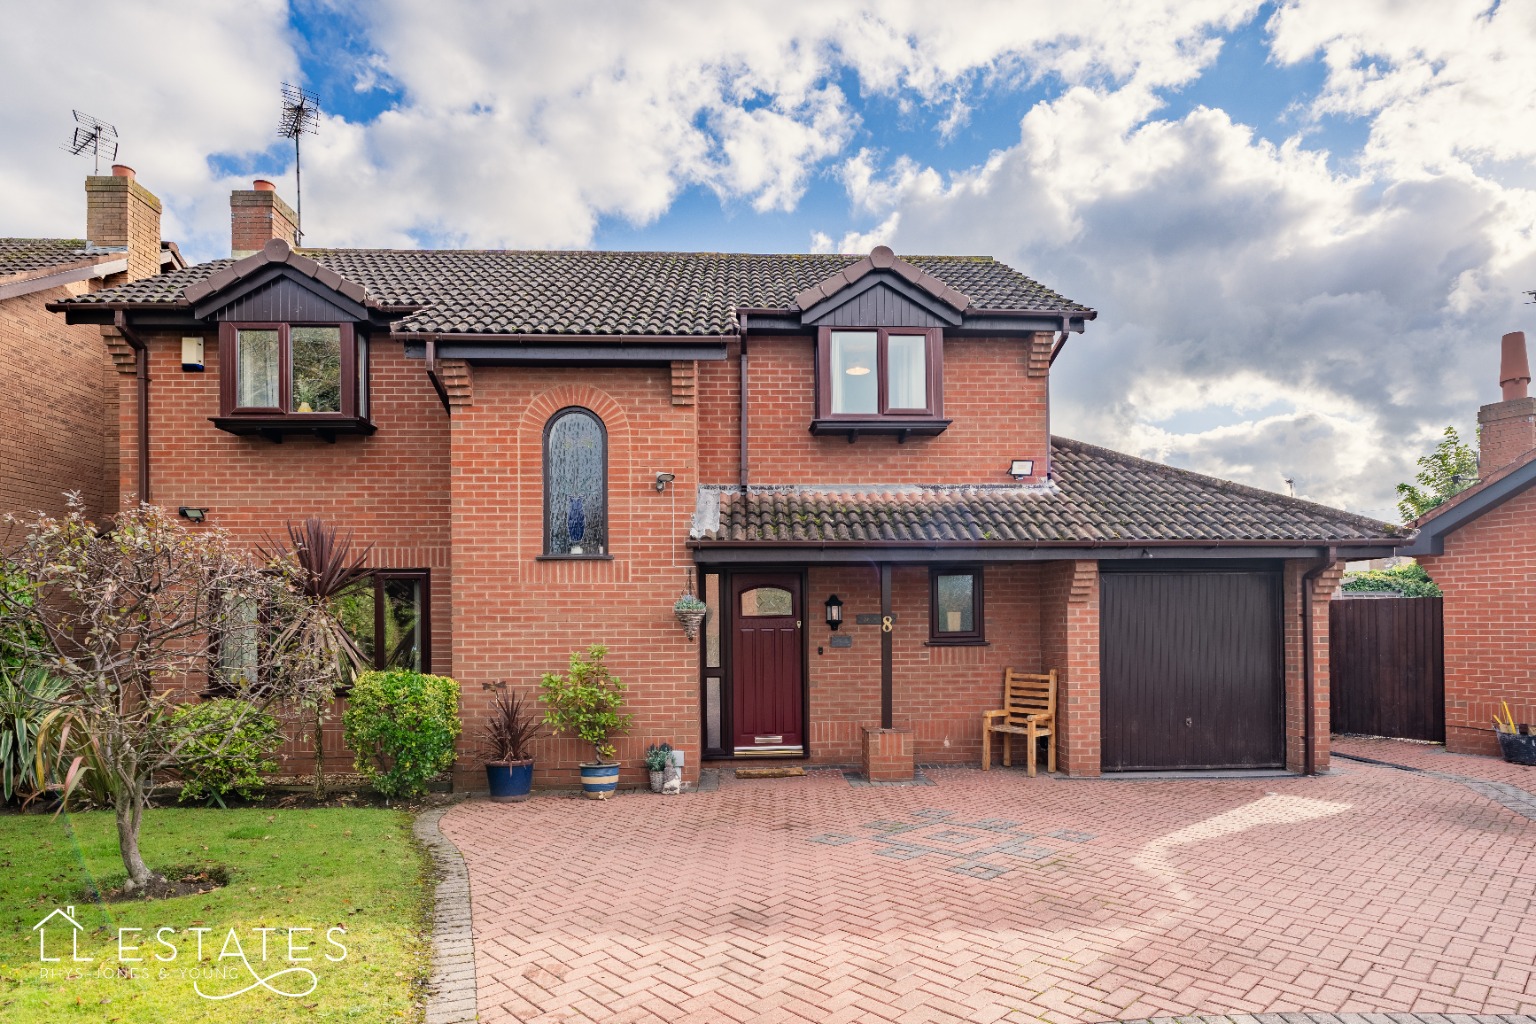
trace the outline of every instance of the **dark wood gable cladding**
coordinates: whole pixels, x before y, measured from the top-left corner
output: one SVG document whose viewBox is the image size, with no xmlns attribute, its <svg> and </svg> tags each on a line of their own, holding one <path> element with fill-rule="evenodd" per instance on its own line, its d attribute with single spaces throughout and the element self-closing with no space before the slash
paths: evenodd
<svg viewBox="0 0 1536 1024">
<path fill-rule="evenodd" d="M 889 271 L 876 271 L 801 313 L 804 325 L 823 327 L 915 327 L 934 328 L 960 325 L 962 313 Z"/>
<path fill-rule="evenodd" d="M 240 281 L 238 285 L 207 297 L 193 306 L 193 314 L 200 319 L 210 318 L 223 322 L 337 323 L 369 321 L 369 310 L 361 304 L 286 265 L 275 264 Z"/>
</svg>

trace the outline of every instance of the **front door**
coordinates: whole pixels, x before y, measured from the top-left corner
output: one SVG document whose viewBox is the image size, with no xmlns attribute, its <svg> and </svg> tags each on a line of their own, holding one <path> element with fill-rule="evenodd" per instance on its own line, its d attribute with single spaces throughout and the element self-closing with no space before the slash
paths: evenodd
<svg viewBox="0 0 1536 1024">
<path fill-rule="evenodd" d="M 803 753 L 804 735 L 803 663 L 801 637 L 803 608 L 800 577 L 792 574 L 753 573 L 733 575 L 731 592 L 733 626 L 732 667 L 732 694 L 734 749 L 737 756 L 797 756 Z"/>
</svg>

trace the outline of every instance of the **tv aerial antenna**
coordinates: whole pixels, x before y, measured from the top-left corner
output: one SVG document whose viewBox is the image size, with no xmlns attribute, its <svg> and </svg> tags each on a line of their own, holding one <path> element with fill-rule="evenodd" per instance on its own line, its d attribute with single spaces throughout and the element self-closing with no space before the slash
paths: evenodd
<svg viewBox="0 0 1536 1024">
<path fill-rule="evenodd" d="M 319 115 L 319 100 L 314 93 L 285 82 L 281 86 L 283 107 L 279 128 L 279 135 L 293 140 L 295 156 L 296 198 L 296 242 L 302 244 L 301 138 L 304 134 L 316 135 Z"/>
<path fill-rule="evenodd" d="M 94 157 L 95 173 L 99 175 L 101 158 L 105 155 L 109 162 L 115 160 L 118 152 L 118 132 L 116 127 L 78 110 L 72 110 L 76 124 L 71 141 L 61 147 L 79 157 L 90 153 Z"/>
</svg>

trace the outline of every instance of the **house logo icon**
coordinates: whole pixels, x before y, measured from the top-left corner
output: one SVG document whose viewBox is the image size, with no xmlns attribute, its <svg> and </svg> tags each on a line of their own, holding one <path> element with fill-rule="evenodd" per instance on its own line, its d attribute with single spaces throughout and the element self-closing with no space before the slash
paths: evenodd
<svg viewBox="0 0 1536 1024">
<path fill-rule="evenodd" d="M 43 962 L 59 962 L 60 957 L 46 957 L 46 939 L 49 925 L 57 918 L 62 918 L 71 928 L 72 959 L 77 962 L 91 961 L 91 957 L 81 958 L 78 953 L 78 935 L 85 928 L 75 917 L 75 909 L 72 905 L 61 909 L 57 908 L 37 923 L 32 929 L 38 934 L 39 948 L 39 960 Z M 54 926 L 62 928 L 62 923 Z"/>
</svg>

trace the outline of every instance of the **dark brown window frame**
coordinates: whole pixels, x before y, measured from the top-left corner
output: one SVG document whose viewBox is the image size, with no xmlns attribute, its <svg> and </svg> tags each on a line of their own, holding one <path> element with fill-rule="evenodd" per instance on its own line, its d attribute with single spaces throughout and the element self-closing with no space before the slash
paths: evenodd
<svg viewBox="0 0 1536 1024">
<path fill-rule="evenodd" d="M 584 406 L 574 405 L 563 407 L 551 415 L 544 425 L 541 442 L 541 469 L 540 482 L 542 491 L 540 507 L 542 541 L 538 561 L 584 560 L 613 560 L 611 520 L 609 513 L 609 437 L 605 421 L 593 410 Z M 568 414 L 583 413 L 595 421 L 599 428 L 603 447 L 601 485 L 604 532 L 603 551 L 579 554 L 551 552 L 549 493 L 547 485 L 549 461 L 548 443 L 551 430 L 556 422 Z"/>
<path fill-rule="evenodd" d="M 930 646 L 982 646 L 988 643 L 985 637 L 985 580 L 984 567 L 980 565 L 930 565 L 929 609 L 930 613 L 930 638 L 926 643 Z M 938 581 L 941 576 L 954 576 L 969 575 L 973 578 L 972 599 L 973 629 L 965 632 L 939 631 Z"/>
<path fill-rule="evenodd" d="M 817 419 L 825 421 L 890 420 L 934 420 L 943 418 L 943 331 L 937 328 L 855 327 L 819 327 L 817 343 Z M 839 333 L 876 333 L 877 412 L 871 413 L 837 413 L 832 411 L 831 367 L 830 363 L 832 334 Z M 921 336 L 925 338 L 927 407 L 920 409 L 893 409 L 888 406 L 888 346 L 891 335 L 904 336 Z"/>
<path fill-rule="evenodd" d="M 359 404 L 367 404 L 367 379 L 359 376 L 359 348 L 357 327 L 351 322 L 225 322 L 220 324 L 219 343 L 220 390 L 220 426 L 242 422 L 299 425 L 346 427 L 367 424 L 367 417 L 359 413 Z M 292 412 L 292 359 L 291 330 L 295 327 L 335 327 L 340 329 L 341 343 L 339 378 L 342 409 L 338 412 L 300 413 Z M 283 404 L 279 407 L 238 407 L 238 332 L 242 330 L 277 330 L 279 350 L 279 391 Z M 361 366 L 366 370 L 367 362 L 365 354 Z"/>
<path fill-rule="evenodd" d="M 372 569 L 367 572 L 367 580 L 374 590 L 374 662 L 371 667 L 376 670 L 385 670 L 382 658 L 384 653 L 378 639 L 385 634 L 385 603 L 382 599 L 384 582 L 391 579 L 405 579 L 419 582 L 420 604 L 419 626 L 421 650 L 419 671 L 426 675 L 431 673 L 431 573 L 429 569 Z"/>
</svg>

